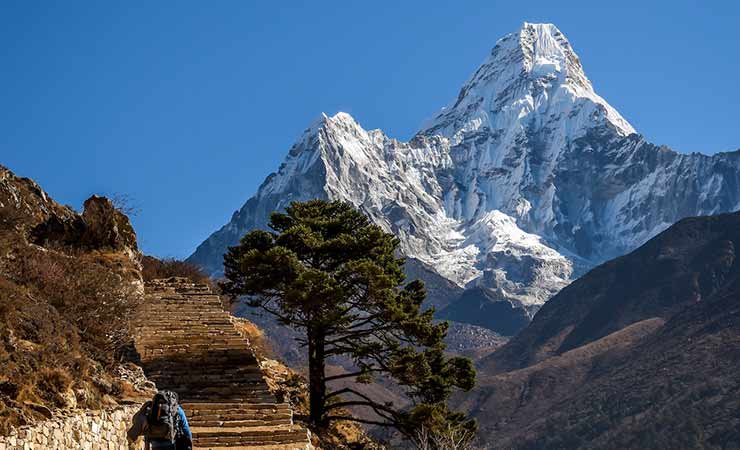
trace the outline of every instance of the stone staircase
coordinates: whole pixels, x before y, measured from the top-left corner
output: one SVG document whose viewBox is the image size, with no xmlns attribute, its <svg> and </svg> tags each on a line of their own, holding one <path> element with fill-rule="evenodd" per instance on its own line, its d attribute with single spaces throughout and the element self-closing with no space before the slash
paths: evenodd
<svg viewBox="0 0 740 450">
<path fill-rule="evenodd" d="M 312 449 L 306 428 L 293 423 L 292 412 L 288 404 L 278 403 L 269 390 L 249 343 L 238 333 L 218 295 L 213 294 L 207 286 L 193 283 L 183 277 L 147 282 L 146 287 L 146 300 L 136 318 L 135 345 L 147 377 L 156 383 L 158 388 L 177 392 L 190 424 L 193 435 L 194 448 L 218 450 L 279 450 Z"/>
</svg>

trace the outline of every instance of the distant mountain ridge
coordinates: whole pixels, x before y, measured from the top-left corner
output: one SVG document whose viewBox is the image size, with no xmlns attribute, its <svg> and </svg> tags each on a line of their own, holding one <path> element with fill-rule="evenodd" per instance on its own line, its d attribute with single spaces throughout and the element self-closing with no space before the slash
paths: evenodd
<svg viewBox="0 0 740 450">
<path fill-rule="evenodd" d="M 740 153 L 684 154 L 649 143 L 613 108 L 595 92 L 567 38 L 553 24 L 524 24 L 519 31 L 503 37 L 461 90 L 458 96 L 407 143 L 392 139 L 379 130 L 365 130 L 349 114 L 323 115 L 303 132 L 276 173 L 271 174 L 226 225 L 206 239 L 188 259 L 217 275 L 222 269 L 222 253 L 249 230 L 266 227 L 270 212 L 283 209 L 290 201 L 322 198 L 347 200 L 369 215 L 374 222 L 400 238 L 403 254 L 464 289 L 479 288 L 487 290 L 494 301 L 504 301 L 526 309 L 529 316 L 553 295 L 596 264 L 630 251 L 683 217 L 734 211 L 740 204 Z"/>
<path fill-rule="evenodd" d="M 531 323 L 501 348 L 478 362 L 479 383 L 473 393 L 458 398 L 456 403 L 477 417 L 485 448 L 518 449 L 582 449 L 705 448 L 740 449 L 740 313 L 740 213 L 684 219 L 629 254 L 600 265 L 561 291 L 540 309 Z"/>
</svg>

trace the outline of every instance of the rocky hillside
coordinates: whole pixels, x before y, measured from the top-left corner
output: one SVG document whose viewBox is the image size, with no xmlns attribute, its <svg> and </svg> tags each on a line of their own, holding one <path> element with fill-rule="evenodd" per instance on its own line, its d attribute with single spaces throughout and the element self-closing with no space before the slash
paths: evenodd
<svg viewBox="0 0 740 450">
<path fill-rule="evenodd" d="M 115 351 L 125 344 L 128 336 L 127 317 L 141 296 L 142 288 L 136 237 L 127 217 L 118 211 L 108 199 L 93 196 L 86 201 L 82 215 L 55 202 L 32 180 L 18 177 L 0 165 L 0 434 L 10 426 L 21 425 L 49 415 L 56 409 L 91 408 L 110 404 L 133 388 L 122 380 L 120 375 L 127 370 L 115 363 Z"/>
<path fill-rule="evenodd" d="M 400 142 L 377 130 L 366 130 L 347 113 L 321 117 L 304 131 L 276 173 L 272 173 L 226 225 L 203 242 L 189 259 L 213 273 L 221 273 L 223 252 L 249 230 L 266 227 L 270 212 L 283 209 L 290 201 L 324 198 L 347 200 L 368 214 L 377 224 L 400 238 L 402 250 L 417 267 L 426 267 L 458 288 L 447 291 L 453 297 L 434 300 L 437 305 L 452 304 L 451 317 L 469 317 L 470 297 L 464 298 L 457 313 L 454 306 L 463 289 L 485 289 L 491 294 L 486 301 L 504 301 L 524 310 L 529 317 L 548 299 L 581 274 L 607 260 L 633 250 L 683 217 L 735 211 L 740 203 L 740 153 L 684 154 L 649 143 L 613 108 L 595 92 L 574 49 L 554 25 L 525 23 L 520 30 L 502 38 L 460 91 L 459 95 L 408 142 Z M 506 308 L 489 307 L 490 315 Z"/>
<path fill-rule="evenodd" d="M 530 325 L 508 343 L 479 364 L 480 384 L 475 393 L 457 401 L 477 416 L 487 448 L 549 449 L 554 448 L 740 448 L 740 305 L 740 262 L 736 256 L 740 243 L 740 213 L 684 219 L 632 253 L 603 264 L 577 280 L 543 306 Z"/>
</svg>

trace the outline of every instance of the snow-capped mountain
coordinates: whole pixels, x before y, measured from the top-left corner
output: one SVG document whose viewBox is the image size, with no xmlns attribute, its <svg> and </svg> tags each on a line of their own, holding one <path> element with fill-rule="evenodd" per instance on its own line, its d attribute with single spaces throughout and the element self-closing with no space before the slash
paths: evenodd
<svg viewBox="0 0 740 450">
<path fill-rule="evenodd" d="M 400 237 L 403 252 L 459 286 L 486 288 L 498 298 L 535 309 L 582 272 L 605 260 L 629 252 L 682 217 L 736 210 L 740 205 L 740 154 L 736 152 L 713 155 L 683 154 L 647 143 L 617 111 L 595 93 L 572 46 L 554 25 L 525 23 L 519 31 L 502 38 L 460 91 L 459 95 L 408 142 L 394 140 L 379 130 L 366 131 L 346 112 L 322 117 L 303 132 L 276 173 L 269 175 L 257 191 L 224 227 L 205 240 L 189 259 L 215 274 L 222 270 L 222 253 L 250 229 L 265 228 L 270 214 L 293 201 L 314 198 L 340 199 L 351 202 L 372 217 L 377 224 Z"/>
</svg>

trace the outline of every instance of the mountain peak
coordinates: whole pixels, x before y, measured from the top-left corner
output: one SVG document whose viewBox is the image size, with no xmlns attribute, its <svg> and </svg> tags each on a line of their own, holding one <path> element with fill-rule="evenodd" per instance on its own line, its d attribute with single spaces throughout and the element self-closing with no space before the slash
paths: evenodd
<svg viewBox="0 0 740 450">
<path fill-rule="evenodd" d="M 355 126 L 359 126 L 356 120 L 348 113 L 340 111 L 331 116 L 330 116 L 323 112 L 313 121 L 305 131 L 308 133 L 312 133 L 321 128 L 338 124 L 345 124 Z"/>
<path fill-rule="evenodd" d="M 525 22 L 518 33 L 520 49 L 525 56 L 524 68 L 532 78 L 560 77 L 564 80 L 567 79 L 585 89 L 592 90 L 591 84 L 584 72 L 579 59 L 564 34 L 554 24 L 535 24 Z"/>
<path fill-rule="evenodd" d="M 466 133 L 483 128 L 503 130 L 517 128 L 535 115 L 560 115 L 562 125 L 569 129 L 569 133 L 582 133 L 586 130 L 582 125 L 599 125 L 606 122 L 623 137 L 635 132 L 632 126 L 613 108 L 603 99 L 596 94 L 582 67 L 580 60 L 564 34 L 554 24 L 535 24 L 525 22 L 518 32 L 508 34 L 498 41 L 486 59 L 463 86 L 456 100 L 440 112 L 420 133 L 426 135 L 441 134 L 458 140 L 460 131 Z M 601 121 L 593 122 L 595 116 L 601 117 Z"/>
</svg>

